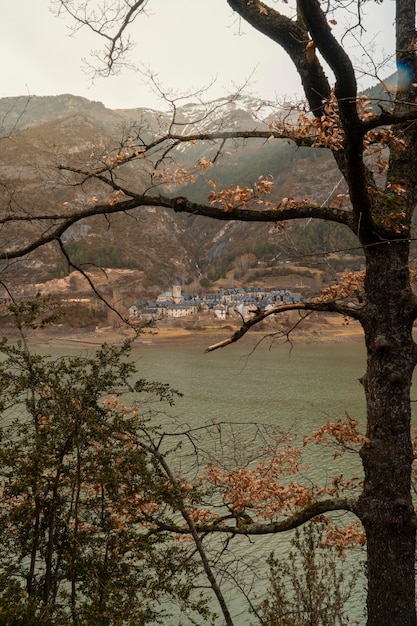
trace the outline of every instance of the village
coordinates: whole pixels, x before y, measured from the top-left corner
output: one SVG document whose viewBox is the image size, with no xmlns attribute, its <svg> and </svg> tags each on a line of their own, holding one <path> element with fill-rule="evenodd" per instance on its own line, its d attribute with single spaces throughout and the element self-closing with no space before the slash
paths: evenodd
<svg viewBox="0 0 417 626">
<path fill-rule="evenodd" d="M 198 313 L 210 315 L 219 320 L 226 320 L 229 314 L 237 312 L 246 320 L 259 311 L 267 311 L 280 304 L 303 302 L 304 298 L 302 294 L 292 292 L 288 290 L 282 290 L 268 289 L 264 287 L 238 287 L 226 289 L 201 295 L 183 292 L 180 283 L 174 283 L 169 291 L 159 294 L 155 301 L 136 301 L 129 306 L 129 318 L 133 320 L 137 319 L 148 321 L 164 318 L 181 318 L 191 316 Z"/>
</svg>

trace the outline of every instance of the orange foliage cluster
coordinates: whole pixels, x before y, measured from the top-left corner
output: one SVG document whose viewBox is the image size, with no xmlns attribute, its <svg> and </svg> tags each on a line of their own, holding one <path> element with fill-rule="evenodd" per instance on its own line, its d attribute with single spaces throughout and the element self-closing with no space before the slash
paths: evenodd
<svg viewBox="0 0 417 626">
<path fill-rule="evenodd" d="M 345 479 L 342 475 L 335 476 L 331 482 L 322 487 L 311 484 L 307 487 L 297 482 L 284 479 L 305 469 L 300 466 L 301 452 L 287 441 L 285 449 L 269 451 L 267 458 L 258 463 L 256 467 L 227 470 L 209 462 L 200 479 L 200 483 L 216 488 L 224 504 L 236 519 L 239 527 L 244 523 L 257 523 L 255 518 L 272 522 L 284 517 L 289 517 L 323 498 L 331 497 L 335 498 L 344 497 L 349 492 L 356 494 L 362 483 L 360 478 Z M 305 438 L 304 445 L 310 441 L 317 443 L 333 441 L 343 451 L 365 443 L 366 439 L 358 433 L 357 422 L 348 416 L 347 421 L 326 424 L 309 438 Z M 329 531 L 327 542 L 337 544 L 342 549 L 365 542 L 358 525 L 353 524 L 344 529 Z M 216 521 L 212 511 L 205 510 L 200 513 L 193 511 L 193 519 L 204 523 Z M 254 519 L 247 515 L 249 510 Z"/>
<path fill-rule="evenodd" d="M 195 524 L 210 524 L 218 520 L 218 514 L 213 511 L 214 510 L 203 508 L 192 508 L 187 511 Z"/>
<path fill-rule="evenodd" d="M 279 120 L 274 121 L 270 126 L 271 132 L 277 131 L 289 138 L 300 139 L 304 138 L 309 139 L 311 147 L 325 147 L 335 151 L 342 150 L 344 143 L 344 134 L 339 117 L 337 101 L 333 93 L 330 99 L 325 105 L 324 113 L 321 117 L 315 118 L 305 111 L 301 111 L 294 122 L 289 119 Z"/>
<path fill-rule="evenodd" d="M 102 202 L 105 203 L 110 204 L 108 205 L 113 206 L 126 194 L 121 190 L 116 190 L 110 197 L 108 196 L 101 198 Z M 94 195 L 89 198 L 88 203 L 88 204 L 92 206 L 96 205 L 99 201 L 99 198 L 95 195 Z"/>
<path fill-rule="evenodd" d="M 252 202 L 257 205 L 261 205 L 267 208 L 272 208 L 272 202 L 264 200 L 261 196 L 269 195 L 273 187 L 272 176 L 260 176 L 253 187 L 241 187 L 237 185 L 233 185 L 229 188 L 218 191 L 216 181 L 212 179 L 208 181 L 213 188 L 208 197 L 208 200 L 211 205 L 219 204 L 225 212 L 229 212 L 236 208 L 246 208 Z"/>
<path fill-rule="evenodd" d="M 314 206 L 318 207 L 320 205 L 316 205 L 308 199 L 306 199 L 299 201 L 291 197 L 285 197 L 277 204 L 276 209 L 284 209 L 299 208 L 309 206 Z M 284 221 L 280 224 L 288 222 Z"/>
<path fill-rule="evenodd" d="M 347 479 L 342 475 L 338 475 L 333 478 L 331 482 L 331 486 L 323 489 L 323 492 L 334 497 L 339 497 L 345 495 L 349 491 L 356 491 L 362 485 L 363 481 L 357 477 L 347 478 Z"/>
<path fill-rule="evenodd" d="M 210 159 L 205 158 L 202 158 L 198 159 L 198 166 L 200 170 L 204 170 L 209 168 L 212 167 L 213 163 Z"/>
<path fill-rule="evenodd" d="M 107 155 L 105 158 L 106 165 L 110 168 L 116 167 L 126 162 L 132 158 L 132 153 L 127 150 L 119 151 L 115 156 L 111 155 Z"/>
<path fill-rule="evenodd" d="M 241 468 L 234 470 L 227 470 L 210 463 L 206 467 L 200 481 L 220 488 L 222 500 L 231 510 L 241 514 L 248 509 L 263 519 L 271 520 L 280 516 L 293 513 L 295 509 L 307 506 L 316 499 L 320 492 L 314 488 L 307 488 L 295 482 L 283 485 L 282 478 L 296 474 L 299 470 L 300 450 L 289 444 L 285 449 L 270 451 L 267 458 L 259 462 L 255 468 Z"/>
<path fill-rule="evenodd" d="M 397 195 L 403 195 L 406 193 L 406 189 L 402 186 L 399 184 L 388 182 L 387 185 L 387 190 L 388 190 Z M 401 213 L 401 217 L 405 217 L 405 213 Z"/>
<path fill-rule="evenodd" d="M 346 479 L 341 475 L 335 476 L 331 482 L 321 487 L 311 484 L 307 487 L 288 478 L 306 470 L 301 464 L 301 450 L 293 445 L 290 436 L 277 435 L 274 448 L 263 451 L 266 455 L 256 465 L 230 470 L 218 466 L 211 462 L 205 467 L 199 479 L 199 487 L 179 477 L 173 479 L 167 476 L 164 489 L 179 494 L 188 515 L 193 523 L 202 526 L 217 524 L 219 528 L 233 515 L 237 527 L 263 520 L 271 522 L 283 517 L 287 518 L 324 497 L 343 497 L 350 491 L 355 493 L 362 482 L 357 478 Z M 129 490 L 129 475 L 119 487 L 117 506 L 113 503 L 112 517 L 113 527 L 120 531 L 136 520 L 148 527 L 158 527 L 157 520 L 165 505 L 147 498 L 146 494 L 136 493 L 133 498 Z M 356 449 L 369 441 L 359 433 L 357 421 L 347 415 L 345 421 L 329 422 L 302 441 L 304 445 L 310 442 L 336 445 L 337 450 L 334 457 L 349 449 Z M 323 545 L 334 545 L 342 556 L 345 549 L 365 544 L 365 537 L 359 521 L 344 527 L 334 527 L 324 516 L 319 517 L 326 522 L 327 530 Z M 114 396 L 103 400 L 108 419 L 117 421 L 137 410 L 122 403 Z M 118 441 L 122 459 L 124 451 L 140 445 L 137 439 L 121 437 Z M 211 494 L 213 505 L 203 501 L 198 492 L 199 488 L 208 489 L 206 496 Z M 221 501 L 229 513 L 225 518 L 221 516 L 219 505 Z M 179 542 L 191 540 L 189 536 L 179 533 L 176 537 Z M 93 488 L 93 493 L 85 494 L 93 500 L 98 496 Z M 248 515 L 248 510 L 253 518 Z"/>
<path fill-rule="evenodd" d="M 360 434 L 358 428 L 358 421 L 346 414 L 346 421 L 339 420 L 336 422 L 329 422 L 325 424 L 319 429 L 313 432 L 312 437 L 307 436 L 303 438 L 303 444 L 305 445 L 312 440 L 317 444 L 322 443 L 328 444 L 333 443 L 337 444 L 337 448 L 333 455 L 333 458 L 340 456 L 347 450 L 353 450 L 357 451 L 358 447 L 369 444 L 369 439 Z"/>
<path fill-rule="evenodd" d="M 320 295 L 316 300 L 319 302 L 327 302 L 349 297 L 355 295 L 357 296 L 361 288 L 362 288 L 365 276 L 365 270 L 357 272 L 351 271 L 342 272 L 339 283 L 333 283 L 323 289 Z"/>
<path fill-rule="evenodd" d="M 119 148 L 116 154 L 109 154 L 104 157 L 104 161 L 106 165 L 110 168 L 115 168 L 127 162 L 137 159 L 141 158 L 146 157 L 146 148 L 142 145 L 138 147 L 134 144 L 133 137 L 130 136 L 126 139 L 129 143 Z M 94 152 L 89 156 L 94 157 Z"/>
<path fill-rule="evenodd" d="M 270 126 L 271 132 L 279 132 L 284 136 L 295 140 L 306 139 L 312 147 L 322 147 L 337 151 L 344 148 L 344 132 L 340 121 L 337 101 L 333 92 L 330 99 L 325 104 L 324 113 L 321 117 L 315 118 L 303 108 L 294 121 L 287 119 L 274 121 Z M 366 152 L 372 148 L 373 159 L 376 163 L 379 172 L 381 173 L 388 167 L 388 160 L 381 155 L 386 147 L 400 151 L 406 149 L 407 145 L 399 130 L 391 128 L 373 129 L 367 132 L 364 137 L 364 148 Z M 365 122 L 376 117 L 373 107 L 373 103 L 365 97 L 357 97 L 357 108 L 360 119 Z"/>
<path fill-rule="evenodd" d="M 344 526 L 336 526 L 332 524 L 328 524 L 326 527 L 326 536 L 320 545 L 323 547 L 330 545 L 336 548 L 339 556 L 344 557 L 346 549 L 352 549 L 366 544 L 366 536 L 360 521 L 356 521 Z"/>
<path fill-rule="evenodd" d="M 172 168 L 167 166 L 159 170 L 154 170 L 152 177 L 154 183 L 165 185 L 169 190 L 173 185 L 178 186 L 182 186 L 189 183 L 195 183 L 197 179 L 196 175 L 183 167 Z"/>
<path fill-rule="evenodd" d="M 373 109 L 373 102 L 365 96 L 358 96 L 356 101 L 359 118 L 363 121 L 369 121 L 377 116 Z"/>
</svg>

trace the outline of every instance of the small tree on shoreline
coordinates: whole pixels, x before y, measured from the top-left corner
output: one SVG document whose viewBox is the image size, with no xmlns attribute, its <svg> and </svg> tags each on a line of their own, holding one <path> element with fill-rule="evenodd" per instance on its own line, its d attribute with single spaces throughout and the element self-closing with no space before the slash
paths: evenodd
<svg viewBox="0 0 417 626">
<path fill-rule="evenodd" d="M 270 569 L 269 582 L 270 586 L 266 597 L 258 608 L 261 626 L 302 626 L 307 623 L 311 626 L 343 626 L 349 623 L 357 623 L 356 619 L 350 620 L 346 610 L 346 603 L 351 596 L 357 580 L 357 568 L 348 568 L 344 562 L 341 567 L 340 558 L 334 546 L 320 546 L 324 536 L 324 525 L 311 522 L 295 533 L 290 551 L 285 560 L 277 558 L 272 552 L 267 561 Z"/>
<path fill-rule="evenodd" d="M 200 569 L 188 546 L 181 546 L 170 534 L 154 532 L 148 520 L 152 511 L 176 510 L 175 498 L 169 491 L 165 475 L 138 441 L 160 437 L 155 421 L 155 401 L 172 403 L 178 394 L 166 385 L 138 379 L 135 367 L 129 360 L 130 343 L 115 347 L 104 345 L 91 356 L 79 355 L 56 358 L 41 356 L 29 348 L 23 335 L 21 341 L 13 345 L 4 340 L 0 341 L 0 375 L 2 423 L 0 446 L 0 622 L 6 624 L 87 624 L 91 625 L 164 623 L 171 615 L 169 603 L 204 619 L 210 615 L 203 594 L 195 590 L 193 580 Z M 17 303 L 9 307 L 22 334 L 28 324 L 32 329 L 46 313 L 40 299 L 34 302 Z M 141 399 L 138 406 L 126 407 L 116 398 L 127 393 Z"/>
</svg>

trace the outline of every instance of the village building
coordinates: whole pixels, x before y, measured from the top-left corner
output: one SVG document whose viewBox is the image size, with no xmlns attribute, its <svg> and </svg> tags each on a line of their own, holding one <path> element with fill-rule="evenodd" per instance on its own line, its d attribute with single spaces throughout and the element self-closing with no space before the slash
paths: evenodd
<svg viewBox="0 0 417 626">
<path fill-rule="evenodd" d="M 245 321 L 254 315 L 259 309 L 258 303 L 256 299 L 250 296 L 245 296 L 235 303 L 235 307 L 236 311 L 242 316 Z"/>
<path fill-rule="evenodd" d="M 186 301 L 179 303 L 171 303 L 167 304 L 166 309 L 166 313 L 167 317 L 176 318 L 184 317 L 196 314 L 198 310 L 198 303 L 191 301 Z"/>
<path fill-rule="evenodd" d="M 226 320 L 226 318 L 228 310 L 226 305 L 221 303 L 217 303 L 219 304 L 214 305 L 213 310 L 212 308 L 215 317 L 220 320 Z"/>
<path fill-rule="evenodd" d="M 299 294 L 294 294 L 289 290 L 272 290 L 268 291 L 262 287 L 237 287 L 209 293 L 200 298 L 195 294 L 182 293 L 181 284 L 173 283 L 171 291 L 166 291 L 158 295 L 155 301 L 138 301 L 131 304 L 129 308 L 129 316 L 132 320 L 136 318 L 147 321 L 165 318 L 181 318 L 194 315 L 198 313 L 207 314 L 212 314 L 216 319 L 225 320 L 232 310 L 236 311 L 246 320 L 253 316 L 256 312 L 270 309 L 280 304 L 303 301 L 303 296 Z"/>
</svg>

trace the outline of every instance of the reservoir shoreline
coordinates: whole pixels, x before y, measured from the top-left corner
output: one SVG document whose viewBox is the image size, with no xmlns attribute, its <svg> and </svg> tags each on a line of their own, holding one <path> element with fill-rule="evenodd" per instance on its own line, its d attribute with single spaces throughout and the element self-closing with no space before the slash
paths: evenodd
<svg viewBox="0 0 417 626">
<path fill-rule="evenodd" d="M 254 346 L 263 341 L 281 343 L 290 341 L 299 344 L 346 343 L 359 343 L 363 341 L 363 332 L 359 323 L 355 321 L 347 322 L 338 316 L 329 316 L 316 323 L 309 321 L 303 322 L 288 334 L 289 329 L 263 328 L 259 330 L 252 330 L 239 340 L 239 345 Z M 135 347 L 192 347 L 201 347 L 202 352 L 208 347 L 233 335 L 238 326 L 226 324 L 214 324 L 201 329 L 188 328 L 181 324 L 163 325 L 143 329 L 134 342 Z M 129 339 L 134 338 L 135 331 L 127 325 L 119 328 L 101 327 L 93 329 L 71 328 L 60 326 L 52 326 L 32 331 L 27 335 L 30 344 L 66 348 L 95 348 L 105 343 L 118 345 Z M 20 339 L 11 328 L 2 328 L 0 334 L 12 341 Z"/>
</svg>

